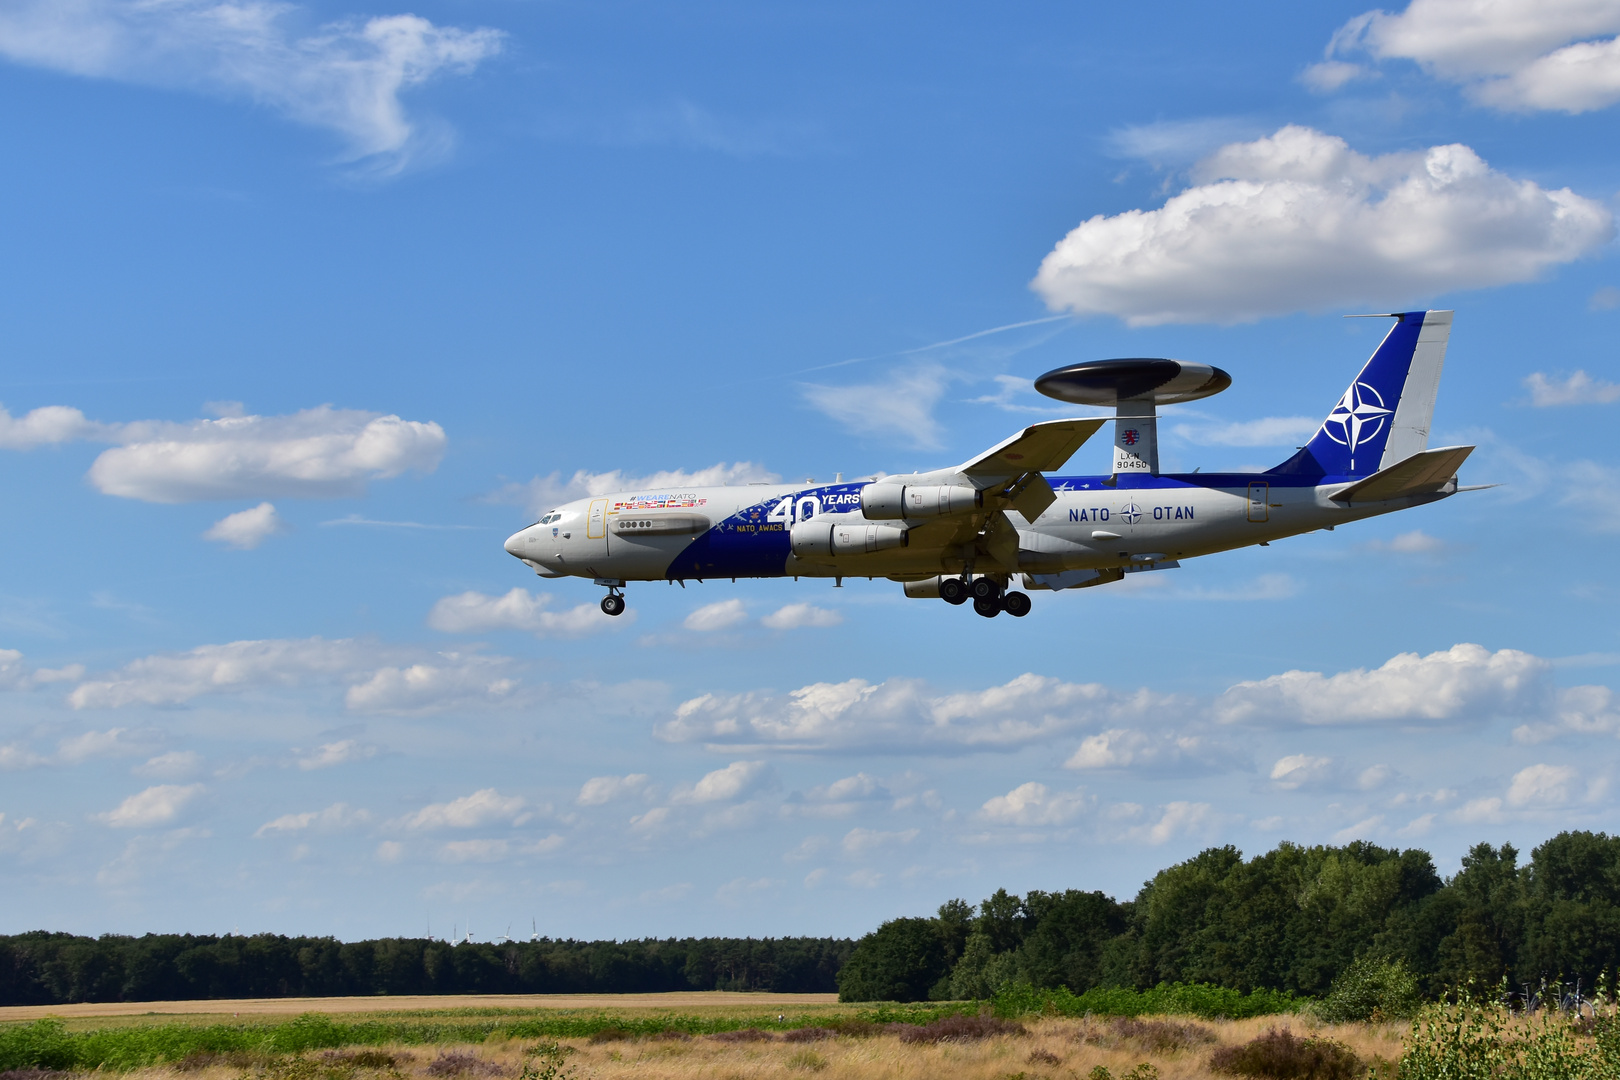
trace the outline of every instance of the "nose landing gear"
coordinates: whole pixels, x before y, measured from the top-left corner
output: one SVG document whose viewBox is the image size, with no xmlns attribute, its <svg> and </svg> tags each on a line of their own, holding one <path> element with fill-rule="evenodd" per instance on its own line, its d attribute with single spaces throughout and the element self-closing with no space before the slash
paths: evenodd
<svg viewBox="0 0 1620 1080">
<path fill-rule="evenodd" d="M 625 584 L 624 580 L 597 578 L 594 583 L 608 588 L 608 595 L 601 600 L 600 607 L 604 614 L 611 616 L 620 616 L 626 609 L 626 602 L 621 591 Z"/>
</svg>

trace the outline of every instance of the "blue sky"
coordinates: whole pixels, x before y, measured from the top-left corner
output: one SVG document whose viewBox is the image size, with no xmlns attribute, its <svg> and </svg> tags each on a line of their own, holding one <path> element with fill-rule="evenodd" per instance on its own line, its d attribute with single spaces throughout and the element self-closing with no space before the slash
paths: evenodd
<svg viewBox="0 0 1620 1080">
<path fill-rule="evenodd" d="M 363 936 L 528 929 L 564 936 L 855 934 L 955 896 L 1074 887 L 1129 895 L 1156 870 L 1212 844 L 1369 841 L 1429 849 L 1445 871 L 1477 840 L 1531 845 L 1564 828 L 1610 828 L 1616 811 L 1616 662 L 1620 280 L 1613 253 L 1620 170 L 1620 4 L 1419 2 L 1379 15 L 1360 4 L 1128 7 L 444 2 L 418 3 L 0 2 L 1 265 L 0 486 L 0 863 L 9 888 L 2 931 L 266 930 Z M 1029 619 L 984 621 L 881 582 L 634 585 L 625 619 L 601 617 L 588 583 L 537 581 L 500 544 L 555 499 L 659 474 L 743 480 L 907 470 L 959 462 L 1047 412 L 1029 379 L 1080 358 L 1161 354 L 1220 365 L 1236 380 L 1222 397 L 1165 411 L 1164 468 L 1268 468 L 1321 420 L 1385 328 L 1342 313 L 1429 306 L 1457 309 L 1434 440 L 1479 444 L 1462 479 L 1501 488 L 1072 595 L 1038 595 Z M 1106 468 L 1102 443 L 1074 465 Z"/>
</svg>

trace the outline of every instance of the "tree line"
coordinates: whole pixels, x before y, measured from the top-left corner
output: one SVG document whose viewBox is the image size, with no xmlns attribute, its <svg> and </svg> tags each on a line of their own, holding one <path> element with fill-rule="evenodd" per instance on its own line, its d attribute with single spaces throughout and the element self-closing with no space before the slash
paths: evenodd
<svg viewBox="0 0 1620 1080">
<path fill-rule="evenodd" d="M 158 935 L 85 937 L 43 931 L 0 938 L 0 1005 L 252 997 L 433 994 L 618 993 L 694 990 L 836 991 L 846 1001 L 984 999 L 1010 987 L 1065 988 L 1078 995 L 1097 987 L 1145 989 L 1164 983 L 1204 983 L 1246 993 L 1264 989 L 1320 997 L 1355 963 L 1399 964 L 1427 997 L 1472 980 L 1479 986 L 1539 984 L 1542 979 L 1582 980 L 1587 987 L 1620 968 L 1620 836 L 1566 831 L 1535 848 L 1524 866 L 1512 845 L 1474 845 L 1456 876 L 1442 880 L 1429 853 L 1356 842 L 1340 847 L 1284 844 L 1247 860 L 1232 846 L 1213 848 L 1160 872 L 1127 902 L 1093 891 L 997 893 L 976 905 L 951 899 L 933 917 L 892 919 L 857 942 L 836 938 L 574 940 L 452 944 L 430 939 L 393 938 L 347 943 L 328 937 Z"/>
<path fill-rule="evenodd" d="M 614 941 L 539 940 L 526 942 L 453 944 L 433 939 L 392 938 L 345 943 L 330 937 L 291 937 L 269 934 L 209 936 L 159 934 L 89 937 L 61 933 L 35 932 L 0 938 L 0 1005 L 259 997 L 454 994 L 633 993 L 697 990 L 754 990 L 784 992 L 830 992 L 855 943 L 832 938 L 730 939 L 721 938 Z"/>
<path fill-rule="evenodd" d="M 1369 843 L 1308 847 L 1287 843 L 1246 861 L 1233 846 L 1214 848 L 1160 872 L 1131 901 L 1119 902 L 1098 891 L 1031 892 L 1021 897 L 1001 889 L 976 907 L 960 899 L 946 902 L 934 917 L 893 919 L 862 939 L 837 977 L 845 1001 L 985 998 L 1016 984 L 1083 992 L 1096 987 L 1148 988 L 1163 983 L 1206 983 L 1247 993 L 1261 989 L 1323 996 L 1354 961 L 1401 965 L 1427 997 L 1470 981 L 1489 988 L 1506 978 L 1514 989 L 1546 980 L 1583 981 L 1587 989 L 1620 967 L 1620 838 L 1592 832 L 1564 832 L 1535 848 L 1523 867 L 1513 845 L 1471 847 L 1455 877 L 1443 881 L 1426 851 L 1386 849 Z"/>
</svg>

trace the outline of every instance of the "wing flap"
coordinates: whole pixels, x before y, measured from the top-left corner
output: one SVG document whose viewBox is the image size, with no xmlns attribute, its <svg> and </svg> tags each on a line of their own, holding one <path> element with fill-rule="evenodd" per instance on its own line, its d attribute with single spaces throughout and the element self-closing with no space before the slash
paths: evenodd
<svg viewBox="0 0 1620 1080">
<path fill-rule="evenodd" d="M 1336 502 L 1375 502 L 1437 491 L 1448 483 L 1475 448 L 1470 446 L 1440 448 L 1419 452 L 1348 487 L 1332 496 Z"/>
<path fill-rule="evenodd" d="M 1104 418 L 1044 421 L 1030 426 L 975 458 L 961 465 L 957 471 L 970 477 L 992 478 L 1013 476 L 1029 472 L 1046 472 L 1058 469 L 1107 422 Z"/>
</svg>

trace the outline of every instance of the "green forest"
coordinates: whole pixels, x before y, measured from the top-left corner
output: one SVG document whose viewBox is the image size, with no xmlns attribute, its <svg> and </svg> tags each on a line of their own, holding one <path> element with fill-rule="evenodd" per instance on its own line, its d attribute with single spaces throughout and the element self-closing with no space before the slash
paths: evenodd
<svg viewBox="0 0 1620 1080">
<path fill-rule="evenodd" d="M 1592 832 L 1564 832 L 1535 848 L 1523 867 L 1513 846 L 1475 845 L 1451 880 L 1442 880 L 1427 851 L 1393 850 L 1358 841 L 1341 847 L 1282 845 L 1246 861 L 1234 847 L 1213 848 L 1155 875 L 1131 901 L 1119 902 L 1099 892 L 998 892 L 975 908 L 962 900 L 947 901 L 933 918 L 897 918 L 860 940 L 838 978 L 841 997 L 847 1001 L 989 998 L 1011 986 L 1062 987 L 1078 995 L 1097 987 L 1149 988 L 1161 984 L 1206 984 L 1242 992 L 1284 991 L 1307 997 L 1325 995 L 1354 961 L 1400 965 L 1426 998 L 1471 981 L 1482 987 L 1582 980 L 1587 988 L 1620 965 L 1620 838 Z"/>
<path fill-rule="evenodd" d="M 1320 997 L 1356 962 L 1398 965 L 1432 999 L 1451 986 L 1583 981 L 1588 988 L 1620 966 L 1620 836 L 1566 831 L 1535 848 L 1524 866 L 1510 844 L 1473 846 L 1455 877 L 1441 879 L 1428 852 L 1354 843 L 1339 847 L 1286 844 L 1247 860 L 1233 847 L 1213 848 L 1160 872 L 1127 902 L 1093 891 L 997 893 L 977 904 L 951 899 L 931 917 L 895 918 L 859 940 L 817 938 L 451 943 L 402 938 L 344 943 L 332 938 L 166 935 L 83 937 L 45 931 L 0 938 L 0 1005 L 247 997 L 494 993 L 613 993 L 688 990 L 838 991 L 843 1001 L 984 1000 L 1018 987 L 1086 992 L 1100 987 L 1146 989 L 1165 984 L 1204 984 L 1238 992 L 1275 991 Z"/>
</svg>

